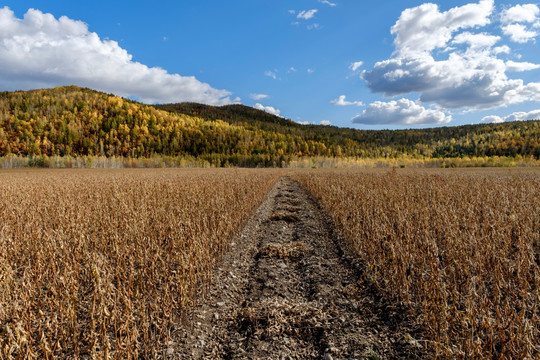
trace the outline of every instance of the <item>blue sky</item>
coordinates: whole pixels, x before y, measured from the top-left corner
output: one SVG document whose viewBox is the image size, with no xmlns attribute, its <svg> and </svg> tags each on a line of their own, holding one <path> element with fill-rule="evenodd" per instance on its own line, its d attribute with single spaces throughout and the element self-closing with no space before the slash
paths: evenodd
<svg viewBox="0 0 540 360">
<path fill-rule="evenodd" d="M 540 118 L 540 59 L 537 42 L 540 37 L 540 12 L 538 3 L 513 1 L 502 2 L 490 0 L 430 2 L 416 1 L 292 0 L 170 1 L 149 2 L 135 1 L 15 1 L 0 1 L 0 90 L 31 89 L 75 84 L 114 93 L 149 103 L 193 101 L 217 105 L 238 102 L 276 113 L 296 121 L 367 129 L 445 126 L 484 122 L 496 122 Z"/>
</svg>

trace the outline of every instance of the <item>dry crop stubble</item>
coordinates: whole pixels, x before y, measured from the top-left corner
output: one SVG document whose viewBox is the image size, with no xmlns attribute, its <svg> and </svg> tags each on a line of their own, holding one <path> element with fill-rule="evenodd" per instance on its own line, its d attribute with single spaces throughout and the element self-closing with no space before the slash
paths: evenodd
<svg viewBox="0 0 540 360">
<path fill-rule="evenodd" d="M 206 285 L 215 262 L 228 246 L 228 241 L 248 218 L 252 210 L 260 203 L 279 176 L 279 172 L 271 170 L 202 170 L 154 169 L 150 170 L 56 170 L 8 171 L 0 174 L 0 358 L 74 358 L 87 357 L 120 359 L 151 358 L 158 354 L 169 337 L 172 326 L 193 302 L 195 293 Z"/>
<path fill-rule="evenodd" d="M 432 171 L 426 170 L 406 171 L 346 170 L 307 172 L 299 172 L 294 175 L 316 196 L 366 266 L 368 276 L 392 299 L 408 304 L 418 316 L 427 336 L 424 344 L 432 348 L 442 358 L 471 358 L 532 359 L 540 356 L 540 171 L 536 169 L 524 170 L 486 170 Z"/>
</svg>

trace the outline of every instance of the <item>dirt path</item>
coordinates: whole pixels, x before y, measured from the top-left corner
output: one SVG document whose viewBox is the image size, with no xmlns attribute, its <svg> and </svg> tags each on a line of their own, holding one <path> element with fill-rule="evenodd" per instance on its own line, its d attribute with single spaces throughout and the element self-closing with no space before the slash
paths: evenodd
<svg viewBox="0 0 540 360">
<path fill-rule="evenodd" d="M 191 313 L 185 325 L 176 331 L 168 347 L 162 351 L 165 358 L 194 359 L 371 359 L 421 358 L 422 347 L 409 336 L 409 330 L 398 309 L 383 305 L 374 290 L 362 278 L 358 265 L 341 249 L 329 223 L 313 199 L 298 183 L 284 176 L 276 184 L 265 201 L 233 243 L 232 247 L 215 273 L 212 286 L 202 303 Z"/>
</svg>

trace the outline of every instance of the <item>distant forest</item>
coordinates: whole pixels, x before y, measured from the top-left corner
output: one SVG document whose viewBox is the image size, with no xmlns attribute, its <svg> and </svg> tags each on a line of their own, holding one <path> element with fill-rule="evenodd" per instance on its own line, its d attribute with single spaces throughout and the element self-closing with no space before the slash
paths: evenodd
<svg viewBox="0 0 540 360">
<path fill-rule="evenodd" d="M 204 159 L 216 166 L 232 165 L 253 166 L 279 166 L 293 158 L 317 157 L 388 158 L 410 157 L 420 159 L 474 157 L 521 157 L 540 158 L 540 121 L 531 121 L 405 130 L 360 130 L 318 125 L 303 125 L 242 105 L 230 105 L 218 107 L 189 103 L 150 106 L 89 89 L 71 86 L 52 89 L 0 93 L 0 156 L 88 156 L 146 158 L 158 156 Z"/>
<path fill-rule="evenodd" d="M 322 142 L 329 148 L 335 149 L 339 146 L 342 155 L 377 158 L 382 157 L 395 157 L 403 154 L 426 157 L 447 158 L 469 156 L 534 156 L 537 160 L 540 156 L 540 121 L 508 122 L 499 124 L 483 124 L 423 129 L 393 130 L 361 130 L 319 125 L 303 125 L 244 105 L 229 105 L 217 107 L 193 103 L 158 105 L 157 108 L 207 119 L 219 119 L 234 125 L 239 125 L 249 129 L 262 129 L 273 132 L 294 135 L 307 140 Z"/>
</svg>

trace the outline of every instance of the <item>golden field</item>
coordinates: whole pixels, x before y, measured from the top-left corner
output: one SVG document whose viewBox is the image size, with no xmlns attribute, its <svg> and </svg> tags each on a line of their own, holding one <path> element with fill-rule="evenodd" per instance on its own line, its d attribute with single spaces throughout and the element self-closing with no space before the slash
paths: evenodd
<svg viewBox="0 0 540 360">
<path fill-rule="evenodd" d="M 0 172 L 0 359 L 65 358 L 154 358 L 168 339 L 170 329 L 209 277 L 212 268 L 231 238 L 265 196 L 278 177 L 278 172 L 270 170 L 21 170 Z"/>
<path fill-rule="evenodd" d="M 280 176 L 286 174 L 302 183 L 320 203 L 363 265 L 365 279 L 385 294 L 386 300 L 407 308 L 426 337 L 416 342 L 440 358 L 531 359 L 540 357 L 540 169 L 341 169 L 281 170 L 259 169 L 126 169 L 5 170 L 0 172 L 0 359 L 104 358 L 119 359 L 154 358 L 162 355 L 172 331 L 209 282 L 211 272 L 232 239 Z"/>
<path fill-rule="evenodd" d="M 367 279 L 375 283 L 388 297 L 409 307 L 417 317 L 428 338 L 419 345 L 430 347 L 440 358 L 532 359 L 540 356 L 540 169 L 488 170 L 461 169 L 457 170 L 414 170 L 398 169 L 381 171 L 371 170 L 339 170 L 296 173 L 294 177 L 303 183 L 321 203 L 347 240 L 348 244 L 365 264 Z"/>
</svg>

